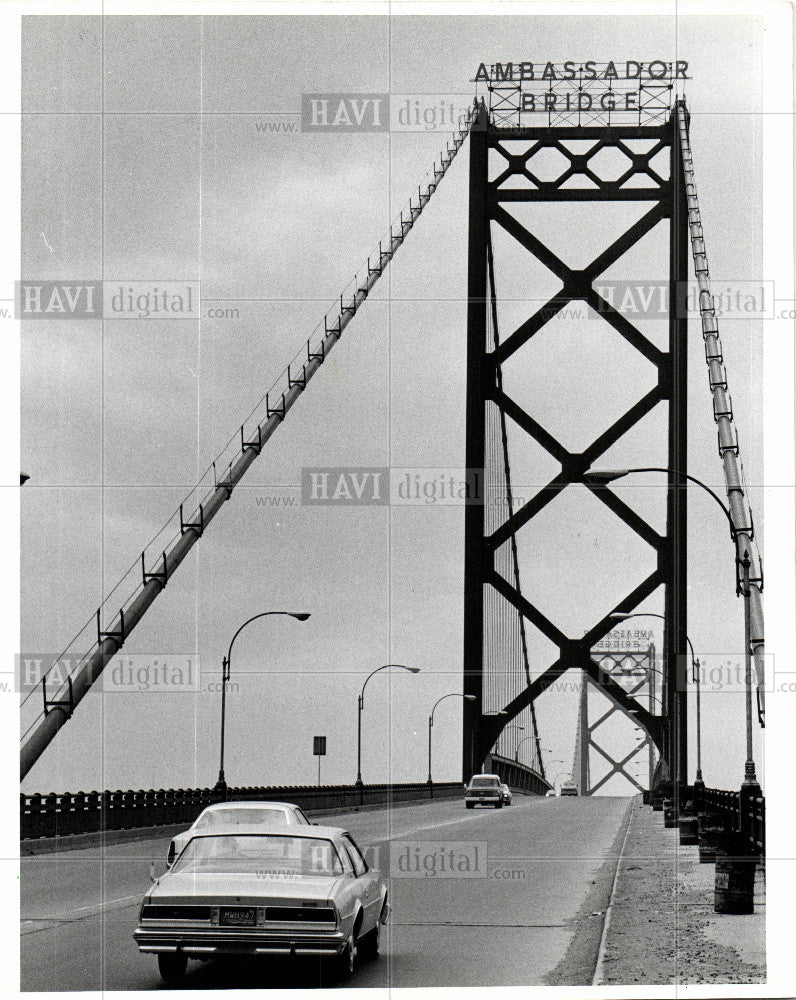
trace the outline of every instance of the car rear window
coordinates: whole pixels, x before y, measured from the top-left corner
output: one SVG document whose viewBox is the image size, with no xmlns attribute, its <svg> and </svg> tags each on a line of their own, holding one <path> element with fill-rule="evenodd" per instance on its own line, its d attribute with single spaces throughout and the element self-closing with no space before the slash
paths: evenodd
<svg viewBox="0 0 796 1000">
<path fill-rule="evenodd" d="M 474 787 L 490 787 L 499 788 L 500 784 L 499 779 L 490 777 L 473 777 L 471 784 Z"/>
<path fill-rule="evenodd" d="M 234 826 L 242 826 L 251 827 L 259 824 L 278 825 L 287 825 L 287 816 L 283 810 L 262 808 L 248 809 L 231 808 L 216 810 L 209 812 L 198 820 L 196 826 L 197 831 L 217 830 Z"/>
<path fill-rule="evenodd" d="M 295 837 L 275 834 L 224 834 L 218 835 L 202 835 L 192 838 L 170 871 L 174 874 L 225 873 L 256 874 L 262 877 L 282 877 L 343 875 L 344 870 L 334 843 L 326 838 Z"/>
</svg>

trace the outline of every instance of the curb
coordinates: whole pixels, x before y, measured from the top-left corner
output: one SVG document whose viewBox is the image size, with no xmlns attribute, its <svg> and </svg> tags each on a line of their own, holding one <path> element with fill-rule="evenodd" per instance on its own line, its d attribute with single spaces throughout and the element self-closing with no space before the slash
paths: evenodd
<svg viewBox="0 0 796 1000">
<path fill-rule="evenodd" d="M 611 921 L 612 912 L 619 878 L 625 853 L 626 846 L 633 819 L 639 805 L 638 801 L 633 801 L 629 809 L 623 838 L 618 857 L 608 904 L 606 908 L 595 970 L 591 985 L 596 986 L 602 985 L 604 961 Z"/>
</svg>

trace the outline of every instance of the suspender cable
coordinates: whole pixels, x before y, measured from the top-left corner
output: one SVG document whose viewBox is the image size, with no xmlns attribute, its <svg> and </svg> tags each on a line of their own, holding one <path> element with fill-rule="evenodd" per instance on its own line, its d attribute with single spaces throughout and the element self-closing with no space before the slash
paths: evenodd
<svg viewBox="0 0 796 1000">
<path fill-rule="evenodd" d="M 498 410 L 502 466 L 501 470 L 505 488 L 505 513 L 502 520 L 511 520 L 515 510 L 512 483 L 506 416 L 504 409 L 491 404 Z M 488 283 L 490 291 L 490 307 L 487 315 L 490 322 L 494 350 L 498 348 L 500 341 L 495 281 L 494 252 L 490 231 L 488 231 L 487 244 Z M 518 628 L 520 663 L 527 685 L 531 684 L 531 678 L 525 619 L 523 614 L 510 606 L 505 599 L 501 599 L 512 626 L 516 624 Z M 546 781 L 542 756 L 534 701 L 527 708 L 533 739 L 535 769 Z M 517 591 L 521 590 L 518 552 L 516 535 L 512 533 L 509 540 L 509 572 L 505 574 Z M 495 375 L 497 388 L 502 392 L 503 388 L 502 367 L 497 363 Z M 511 690 L 503 692 L 506 702 L 515 694 L 513 684 Z M 502 498 L 498 498 L 497 503 L 502 504 Z"/>
<path fill-rule="evenodd" d="M 736 548 L 736 592 L 745 596 L 748 609 L 748 641 L 757 676 L 758 713 L 761 726 L 764 721 L 765 670 L 764 623 L 762 601 L 763 575 L 762 561 L 755 536 L 754 525 L 743 474 L 737 429 L 735 425 L 714 304 L 710 289 L 709 271 L 694 175 L 688 128 L 688 118 L 684 102 L 678 101 L 677 108 L 679 136 L 681 144 L 692 251 L 699 294 L 700 315 L 713 404 L 714 419 L 717 426 L 719 455 L 722 461 L 733 535 Z"/>
<path fill-rule="evenodd" d="M 31 692 L 41 689 L 42 709 L 25 731 L 21 739 L 20 770 L 24 778 L 89 689 L 164 588 L 177 566 L 183 561 L 254 461 L 336 343 L 403 242 L 442 180 L 470 130 L 478 105 L 474 105 L 460 120 L 459 126 L 441 155 L 439 167 L 434 163 L 430 181 L 418 192 L 416 205 L 411 198 L 408 210 L 390 230 L 384 246 L 380 243 L 373 264 L 370 258 L 360 275 L 355 278 L 350 301 L 345 302 L 343 295 L 330 325 L 328 313 L 323 322 L 323 330 L 315 344 L 311 338 L 302 349 L 303 361 L 293 362 L 286 370 L 288 379 L 265 396 L 265 412 L 245 440 L 242 427 L 240 447 L 221 478 L 215 482 L 188 520 L 184 520 L 181 506 L 179 513 L 179 534 L 163 549 L 160 561 L 147 572 L 142 558 L 142 577 L 133 594 L 119 610 L 109 626 L 102 628 L 100 610 L 97 611 L 97 639 L 67 678 L 58 675 L 58 684 L 51 684 L 51 698 L 47 697 L 46 672 Z M 53 666 L 61 670 L 60 657 Z"/>
</svg>

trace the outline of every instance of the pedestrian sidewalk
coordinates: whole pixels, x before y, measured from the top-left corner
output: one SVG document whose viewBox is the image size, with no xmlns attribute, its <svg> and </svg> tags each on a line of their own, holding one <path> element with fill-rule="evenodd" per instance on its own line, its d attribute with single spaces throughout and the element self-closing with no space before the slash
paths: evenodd
<svg viewBox="0 0 796 1000">
<path fill-rule="evenodd" d="M 755 913 L 746 917 L 715 914 L 713 904 L 715 865 L 699 863 L 698 847 L 679 845 L 679 829 L 665 829 L 662 814 L 642 805 L 639 798 L 633 806 L 606 930 L 603 959 L 595 983 L 625 985 L 759 983 L 765 981 L 765 874 L 762 866 L 758 868 L 755 887 Z"/>
</svg>

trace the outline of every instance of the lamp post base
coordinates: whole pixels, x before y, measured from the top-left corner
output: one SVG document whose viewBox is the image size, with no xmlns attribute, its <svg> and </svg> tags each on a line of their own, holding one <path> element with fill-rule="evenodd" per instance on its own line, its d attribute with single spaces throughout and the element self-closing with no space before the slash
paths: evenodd
<svg viewBox="0 0 796 1000">
<path fill-rule="evenodd" d="M 744 776 L 744 780 L 742 784 L 742 788 L 750 790 L 760 791 L 760 786 L 756 776 L 756 769 L 753 761 L 747 760 L 745 763 Z"/>
</svg>

